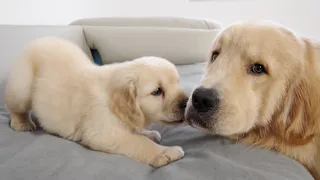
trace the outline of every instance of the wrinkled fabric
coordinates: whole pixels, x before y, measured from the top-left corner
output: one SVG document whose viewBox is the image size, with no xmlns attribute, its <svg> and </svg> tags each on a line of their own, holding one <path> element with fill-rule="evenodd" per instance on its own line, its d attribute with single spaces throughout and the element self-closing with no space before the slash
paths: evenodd
<svg viewBox="0 0 320 180">
<path fill-rule="evenodd" d="M 248 147 L 241 144 L 234 144 L 225 139 L 206 134 L 186 125 L 176 126 L 150 125 L 149 129 L 157 130 L 163 135 L 160 144 L 171 146 L 176 145 L 182 146 L 185 152 L 185 158 L 158 169 L 137 162 L 129 158 L 120 155 L 108 154 L 90 150 L 76 143 L 46 133 L 40 130 L 33 132 L 16 132 L 9 127 L 9 116 L 5 109 L 3 93 L 4 82 L 0 82 L 0 180 L 7 180 L 86 180 L 90 179 L 103 180 L 207 180 L 271 180 L 312 180 L 311 175 L 299 164 L 295 161 L 291 159 L 271 151 L 255 148 Z M 182 77 L 181 84 L 189 94 L 198 83 L 202 74 L 203 64 L 195 64 L 197 65 L 179 66 L 179 71 Z"/>
</svg>

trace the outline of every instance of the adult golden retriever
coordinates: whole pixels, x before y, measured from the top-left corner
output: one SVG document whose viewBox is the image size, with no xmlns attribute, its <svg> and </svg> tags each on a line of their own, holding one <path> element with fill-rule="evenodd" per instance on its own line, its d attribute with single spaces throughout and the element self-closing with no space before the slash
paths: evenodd
<svg viewBox="0 0 320 180">
<path fill-rule="evenodd" d="M 27 131 L 36 129 L 35 125 L 28 117 L 28 111 L 32 110 L 38 118 L 40 124 L 44 130 L 70 140 L 77 141 L 93 150 L 124 155 L 155 167 L 159 167 L 184 157 L 183 148 L 176 146 L 168 147 L 160 145 L 150 139 L 160 140 L 161 136 L 158 131 L 149 131 L 143 128 L 151 122 L 178 123 L 183 119 L 187 96 L 179 85 L 179 75 L 174 65 L 165 59 L 154 57 L 144 57 L 122 63 L 100 66 L 95 65 L 77 46 L 66 40 L 54 37 L 44 37 L 33 41 L 25 48 L 15 64 L 9 77 L 5 92 L 6 102 L 11 119 L 10 125 L 16 131 Z"/>
<path fill-rule="evenodd" d="M 320 111 L 320 45 L 297 35 L 290 30 L 278 24 L 267 21 L 246 21 L 232 24 L 222 31 L 215 39 L 210 60 L 207 64 L 206 70 L 200 86 L 195 89 L 189 99 L 185 116 L 188 123 L 192 126 L 200 128 L 210 133 L 226 136 L 238 141 L 257 146 L 278 151 L 296 160 L 305 166 L 316 179 L 320 179 L 319 173 Z"/>
</svg>

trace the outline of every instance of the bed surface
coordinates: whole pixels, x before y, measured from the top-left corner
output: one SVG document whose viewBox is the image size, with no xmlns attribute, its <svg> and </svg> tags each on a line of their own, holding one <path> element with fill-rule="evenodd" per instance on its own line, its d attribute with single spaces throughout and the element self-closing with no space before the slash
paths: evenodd
<svg viewBox="0 0 320 180">
<path fill-rule="evenodd" d="M 183 147 L 185 151 L 185 157 L 182 159 L 159 169 L 154 169 L 146 165 L 142 164 L 123 156 L 106 154 L 89 150 L 73 142 L 65 140 L 55 136 L 49 135 L 41 131 L 31 132 L 16 132 L 9 128 L 9 117 L 5 109 L 3 93 L 4 81 L 0 82 L 0 180 L 36 180 L 38 179 L 53 180 L 61 179 L 66 180 L 72 179 L 79 180 L 95 179 L 138 180 L 205 180 L 209 179 L 216 180 L 224 180 L 229 179 L 236 180 L 261 180 L 265 179 L 282 180 L 313 180 L 311 176 L 303 167 L 293 160 L 278 154 L 266 150 L 251 148 L 241 144 L 232 144 L 228 140 L 205 134 L 188 126 L 184 125 L 178 127 L 155 125 L 151 125 L 150 129 L 158 130 L 163 135 L 160 144 L 169 145 L 179 145 Z M 203 63 L 194 65 L 178 66 L 182 78 L 181 84 L 189 93 L 199 81 L 203 67 Z"/>
</svg>

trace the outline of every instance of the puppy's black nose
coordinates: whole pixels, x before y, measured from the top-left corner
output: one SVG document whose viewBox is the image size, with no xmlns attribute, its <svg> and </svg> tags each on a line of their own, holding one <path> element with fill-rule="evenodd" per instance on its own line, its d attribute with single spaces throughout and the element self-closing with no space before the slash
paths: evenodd
<svg viewBox="0 0 320 180">
<path fill-rule="evenodd" d="M 194 108 L 200 112 L 207 112 L 214 109 L 218 106 L 220 101 L 217 93 L 216 90 L 209 88 L 199 87 L 193 92 L 192 97 L 192 104 Z"/>
<path fill-rule="evenodd" d="M 186 99 L 182 100 L 179 104 L 179 108 L 181 109 L 185 109 L 187 104 L 188 99 Z"/>
</svg>

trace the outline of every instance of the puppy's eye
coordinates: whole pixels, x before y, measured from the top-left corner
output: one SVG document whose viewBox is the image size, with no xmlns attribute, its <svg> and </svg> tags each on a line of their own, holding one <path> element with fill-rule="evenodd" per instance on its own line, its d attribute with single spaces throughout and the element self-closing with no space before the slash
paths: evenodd
<svg viewBox="0 0 320 180">
<path fill-rule="evenodd" d="M 163 92 L 161 88 L 159 88 L 157 89 L 151 93 L 152 95 L 157 96 L 162 95 Z"/>
<path fill-rule="evenodd" d="M 259 64 L 253 64 L 250 68 L 250 70 L 249 68 L 250 73 L 257 75 L 262 75 L 260 74 L 266 73 L 265 67 L 263 65 Z"/>
<path fill-rule="evenodd" d="M 213 51 L 211 58 L 212 63 L 219 55 L 221 53 L 218 51 Z"/>
</svg>

